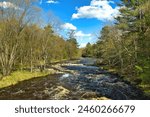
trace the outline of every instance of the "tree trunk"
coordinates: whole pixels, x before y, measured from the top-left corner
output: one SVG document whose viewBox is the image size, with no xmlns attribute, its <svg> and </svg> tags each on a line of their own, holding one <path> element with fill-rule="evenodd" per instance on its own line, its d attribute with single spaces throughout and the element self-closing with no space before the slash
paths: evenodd
<svg viewBox="0 0 150 117">
<path fill-rule="evenodd" d="M 33 61 L 32 60 L 33 56 L 33 52 L 32 47 L 30 51 L 31 51 L 30 58 L 31 56 L 30 61 L 30 71 L 32 74 L 33 70 Z"/>
</svg>

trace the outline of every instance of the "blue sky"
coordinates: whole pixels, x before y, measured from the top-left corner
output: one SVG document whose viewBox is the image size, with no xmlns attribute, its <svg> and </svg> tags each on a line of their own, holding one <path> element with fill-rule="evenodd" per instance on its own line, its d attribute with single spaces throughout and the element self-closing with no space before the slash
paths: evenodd
<svg viewBox="0 0 150 117">
<path fill-rule="evenodd" d="M 119 8 L 116 4 L 116 2 L 119 2 L 119 0 L 110 0 L 109 2 L 106 0 L 38 0 L 36 5 L 37 5 L 42 9 L 43 15 L 43 20 L 45 20 L 45 23 L 49 23 L 47 21 L 47 13 L 50 12 L 62 22 L 59 25 L 61 28 L 60 34 L 64 36 L 66 35 L 67 31 L 71 30 L 75 30 L 75 35 L 80 47 L 84 47 L 88 42 L 93 43 L 95 43 L 97 40 L 97 34 L 98 36 L 100 31 L 105 25 L 112 24 L 114 21 L 114 17 L 118 15 L 119 13 Z M 0 6 L 6 6 L 6 3 L 2 2 L 0 2 Z M 11 7 L 14 5 L 10 5 L 10 2 L 7 6 Z M 17 7 L 17 6 L 13 6 L 15 7 Z M 5 1 L 7 0 L 2 0 Z"/>
<path fill-rule="evenodd" d="M 67 30 L 72 29 L 76 31 L 76 33 L 75 35 L 80 46 L 80 47 L 84 47 L 88 42 L 93 43 L 95 43 L 97 40 L 97 36 L 102 28 L 104 26 L 108 24 L 112 24 L 114 21 L 113 17 L 117 16 L 119 7 L 115 3 L 120 1 L 118 0 L 113 0 L 108 2 L 107 0 L 39 0 L 39 6 L 44 10 L 42 11 L 47 12 L 51 11 L 56 16 L 63 22 L 62 27 Z"/>
</svg>

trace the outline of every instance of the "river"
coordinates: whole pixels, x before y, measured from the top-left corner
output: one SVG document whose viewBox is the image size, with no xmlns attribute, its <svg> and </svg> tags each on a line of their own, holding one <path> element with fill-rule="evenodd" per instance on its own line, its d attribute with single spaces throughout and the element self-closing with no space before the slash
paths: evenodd
<svg viewBox="0 0 150 117">
<path fill-rule="evenodd" d="M 98 100 L 107 100 L 111 99 L 116 100 L 129 100 L 133 99 L 135 100 L 140 99 L 144 99 L 143 94 L 143 92 L 135 86 L 133 85 L 129 82 L 124 80 L 117 75 L 112 74 L 105 70 L 102 70 L 100 67 L 94 66 L 96 59 L 88 58 L 81 58 L 80 60 L 72 61 L 67 62 L 56 65 L 59 66 L 60 73 L 47 75 L 49 76 L 35 78 L 28 80 L 20 82 L 18 84 L 8 87 L 1 89 L 0 90 L 0 99 L 25 99 L 30 100 L 34 99 L 45 100 L 77 100 L 81 99 Z"/>
</svg>

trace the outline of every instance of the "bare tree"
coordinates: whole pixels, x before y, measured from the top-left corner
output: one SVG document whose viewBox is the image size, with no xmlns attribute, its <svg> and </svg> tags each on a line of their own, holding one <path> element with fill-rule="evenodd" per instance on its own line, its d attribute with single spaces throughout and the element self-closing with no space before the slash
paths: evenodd
<svg viewBox="0 0 150 117">
<path fill-rule="evenodd" d="M 12 70 L 12 68 L 14 64 L 18 57 L 17 53 L 21 42 L 21 35 L 24 29 L 30 21 L 32 16 L 30 13 L 31 13 L 32 5 L 32 1 L 30 0 L 10 0 L 12 1 L 7 4 L 10 4 L 11 2 L 11 7 L 6 9 L 3 8 L 3 13 L 0 15 L 4 15 L 3 16 L 0 22 L 2 26 L 1 26 L 3 30 L 0 30 L 1 31 L 0 45 L 0 63 L 2 67 L 2 74 L 5 76 L 10 74 Z"/>
</svg>

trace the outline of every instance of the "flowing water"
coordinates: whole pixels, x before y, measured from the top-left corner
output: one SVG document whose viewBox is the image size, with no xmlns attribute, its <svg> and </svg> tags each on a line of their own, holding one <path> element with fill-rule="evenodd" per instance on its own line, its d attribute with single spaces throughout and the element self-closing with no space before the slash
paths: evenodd
<svg viewBox="0 0 150 117">
<path fill-rule="evenodd" d="M 40 77 L 25 81 L 19 82 L 18 84 L 8 87 L 1 89 L 0 90 L 0 99 L 57 99 L 55 100 L 64 99 L 110 99 L 119 100 L 140 99 L 144 99 L 143 94 L 143 92 L 139 89 L 132 85 L 128 82 L 122 79 L 118 76 L 101 69 L 101 68 L 94 66 L 93 66 L 96 60 L 97 59 L 87 58 L 81 58 L 80 60 L 76 61 L 71 61 L 58 65 L 60 66 L 63 73 L 56 74 L 50 75 L 44 77 Z"/>
</svg>

